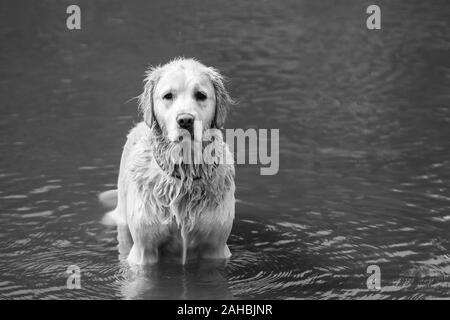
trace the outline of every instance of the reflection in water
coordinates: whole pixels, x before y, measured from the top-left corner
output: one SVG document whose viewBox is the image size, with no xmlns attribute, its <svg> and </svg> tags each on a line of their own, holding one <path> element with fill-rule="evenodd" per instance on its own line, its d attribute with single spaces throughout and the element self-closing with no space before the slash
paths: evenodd
<svg viewBox="0 0 450 320">
<path fill-rule="evenodd" d="M 132 265 L 128 264 L 126 260 L 133 244 L 129 231 L 127 226 L 117 226 L 117 234 L 119 257 L 121 264 L 124 278 L 120 285 L 120 291 L 123 297 L 127 299 L 231 299 L 232 295 L 228 287 L 228 282 L 224 276 L 227 260 L 201 260 L 183 265 L 178 261 L 167 262 L 162 261 L 155 265 L 143 266 Z"/>
<path fill-rule="evenodd" d="M 83 16 L 81 32 L 67 31 L 64 21 L 65 3 L 51 0 L 27 3 L 8 1 L 0 2 L 0 97 L 0 127 L 2 156 L 0 160 L 0 298 L 156 299 L 161 298 L 328 298 L 440 298 L 449 296 L 450 150 L 450 71 L 448 1 L 411 1 L 379 2 L 382 12 L 382 30 L 369 32 L 365 27 L 367 3 L 355 0 L 344 3 L 283 0 L 279 2 L 217 1 L 168 4 L 163 1 L 80 1 Z M 226 265 L 195 263 L 186 265 L 162 264 L 138 270 L 130 269 L 118 252 L 117 230 L 101 223 L 104 212 L 96 200 L 100 192 L 115 188 L 121 151 L 126 133 L 136 120 L 136 102 L 129 99 L 140 93 L 142 74 L 148 63 L 157 64 L 179 55 L 193 56 L 220 69 L 230 80 L 231 93 L 239 102 L 226 122 L 229 128 L 280 128 L 280 170 L 276 176 L 261 176 L 255 166 L 237 166 L 237 193 L 236 218 L 229 243 L 233 255 Z M 382 291 L 369 291 L 366 286 L 368 265 L 380 265 Z M 81 290 L 66 289 L 67 266 L 78 265 L 81 271 Z M 176 17 L 168 26 L 166 16 Z"/>
<path fill-rule="evenodd" d="M 123 298 L 128 299 L 231 299 L 233 298 L 228 286 L 228 282 L 224 275 L 225 271 L 223 262 L 202 261 L 194 264 L 188 264 L 184 266 L 175 264 L 165 264 L 163 263 L 143 268 L 130 267 L 124 262 L 124 277 L 120 285 L 120 292 Z"/>
</svg>

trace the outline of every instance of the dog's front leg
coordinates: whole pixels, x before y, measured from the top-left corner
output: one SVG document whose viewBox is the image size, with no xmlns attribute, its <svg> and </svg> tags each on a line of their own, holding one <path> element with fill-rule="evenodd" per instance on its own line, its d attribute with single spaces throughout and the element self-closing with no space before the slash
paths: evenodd
<svg viewBox="0 0 450 320">
<path fill-rule="evenodd" d="M 218 244 L 217 246 L 206 248 L 201 254 L 201 258 L 206 259 L 227 259 L 231 257 L 231 253 L 229 249 L 227 244 Z"/>
<path fill-rule="evenodd" d="M 120 225 L 120 223 L 117 227 L 117 238 L 118 242 L 119 256 L 121 260 L 127 258 L 131 249 L 133 245 L 133 241 L 131 235 L 131 234 L 127 225 Z"/>
<path fill-rule="evenodd" d="M 205 259 L 227 259 L 231 257 L 231 253 L 228 247 L 227 242 L 232 226 L 232 219 L 223 224 L 218 225 L 214 226 L 210 226 L 211 231 L 205 239 L 206 240 L 202 250 L 200 256 Z"/>
</svg>

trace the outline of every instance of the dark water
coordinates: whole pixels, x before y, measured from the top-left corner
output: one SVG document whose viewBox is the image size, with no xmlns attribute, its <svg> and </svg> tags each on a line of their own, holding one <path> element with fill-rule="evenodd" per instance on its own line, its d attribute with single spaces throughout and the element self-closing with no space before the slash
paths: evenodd
<svg viewBox="0 0 450 320">
<path fill-rule="evenodd" d="M 382 30 L 370 31 L 365 28 L 367 1 L 181 1 L 168 4 L 164 1 L 81 1 L 82 31 L 67 31 L 65 7 L 74 1 L 8 1 L 0 3 L 0 145 L 0 298 L 16 299 L 31 298 L 118 298 L 315 298 L 376 298 L 413 299 L 450 297 L 450 27 L 450 7 L 446 1 L 377 1 L 382 10 Z M 237 194 L 236 219 L 229 243 L 233 256 L 227 265 L 159 266 L 136 272 L 119 262 L 115 230 L 100 223 L 105 210 L 97 201 L 98 193 L 115 187 L 119 161 L 126 133 L 137 120 L 136 102 L 127 100 L 140 93 L 142 76 L 148 64 L 162 63 L 177 55 L 192 56 L 218 68 L 231 79 L 230 91 L 241 103 L 230 113 L 228 128 L 280 128 L 280 172 L 274 176 L 260 176 L 258 166 L 237 166 Z M 381 272 L 381 291 L 369 291 L 366 285 L 368 265 L 379 265 Z M 74 264 L 81 268 L 81 290 L 66 289 L 67 267 Z"/>
</svg>

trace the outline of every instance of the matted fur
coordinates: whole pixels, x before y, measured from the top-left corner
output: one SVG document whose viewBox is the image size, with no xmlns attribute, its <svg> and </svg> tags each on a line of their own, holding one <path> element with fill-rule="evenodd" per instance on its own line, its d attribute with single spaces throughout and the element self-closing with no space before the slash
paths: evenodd
<svg viewBox="0 0 450 320">
<path fill-rule="evenodd" d="M 234 166 L 230 164 L 218 164 L 214 165 L 198 164 L 181 164 L 173 163 L 171 158 L 174 145 L 163 138 L 161 131 L 153 127 L 149 129 L 144 126 L 143 130 L 147 131 L 144 136 L 136 145 L 129 164 L 130 179 L 136 184 L 139 193 L 146 205 L 145 212 L 152 212 L 161 224 L 169 224 L 174 220 L 180 227 L 184 227 L 187 232 L 192 231 L 196 222 L 202 215 L 217 209 L 224 200 L 226 193 L 234 189 Z M 218 222 L 223 218 L 231 218 L 228 216 L 217 216 Z M 221 141 L 216 143 L 225 144 Z M 174 175 L 179 174 L 180 178 Z M 162 163 L 164 167 L 160 168 Z"/>
<path fill-rule="evenodd" d="M 234 167 L 231 154 L 220 131 L 214 135 L 214 142 L 205 142 L 203 148 L 210 143 L 216 143 L 225 154 L 225 162 L 208 164 L 204 163 L 189 164 L 173 158 L 173 152 L 178 143 L 167 139 L 164 124 L 160 125 L 154 116 L 153 91 L 167 65 L 152 68 L 147 72 L 143 92 L 140 97 L 140 109 L 143 113 L 144 121 L 136 125 L 129 133 L 122 155 L 118 181 L 117 206 L 110 216 L 114 218 L 121 230 L 125 230 L 132 245 L 127 261 L 136 264 L 154 263 L 159 260 L 162 247 L 175 255 L 179 254 L 183 264 L 187 261 L 189 251 L 202 258 L 227 258 L 231 255 L 226 243 L 232 227 L 235 201 Z M 175 59 L 168 64 L 188 62 L 199 64 L 210 79 L 216 97 L 214 117 L 211 121 L 211 128 L 220 128 L 224 123 L 228 107 L 232 101 L 224 86 L 222 77 L 215 69 L 206 67 L 194 60 Z M 119 239 L 125 238 L 119 231 Z"/>
</svg>

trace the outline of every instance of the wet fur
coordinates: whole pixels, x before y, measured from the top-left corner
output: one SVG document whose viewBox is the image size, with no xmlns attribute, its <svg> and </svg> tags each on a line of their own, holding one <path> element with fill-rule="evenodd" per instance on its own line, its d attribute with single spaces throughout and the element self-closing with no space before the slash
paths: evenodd
<svg viewBox="0 0 450 320">
<path fill-rule="evenodd" d="M 161 168 L 155 158 L 155 152 L 162 152 L 156 156 L 168 159 L 168 149 L 159 147 L 160 139 L 143 121 L 130 131 L 122 157 L 118 188 L 118 204 L 112 215 L 117 222 L 128 227 L 133 244 L 128 260 L 137 264 L 146 264 L 158 261 L 160 254 L 178 257 L 183 264 L 190 258 L 228 258 L 230 253 L 226 244 L 234 217 L 234 168 L 233 164 L 207 165 L 198 165 L 197 170 L 192 169 L 193 165 L 176 167 L 181 170 L 183 179 L 175 177 L 171 174 L 174 165 L 167 161 L 168 168 Z"/>
<path fill-rule="evenodd" d="M 165 257 L 177 260 L 184 264 L 187 260 L 197 258 L 220 259 L 228 258 L 231 254 L 226 243 L 232 227 L 235 203 L 234 164 L 192 164 L 172 163 L 170 156 L 174 144 L 165 138 L 165 132 L 153 118 L 151 95 L 153 86 L 156 84 L 158 75 L 164 69 L 158 68 L 148 72 L 144 92 L 141 98 L 141 108 L 144 115 L 144 121 L 135 126 L 128 135 L 122 155 L 118 180 L 117 207 L 108 216 L 114 219 L 120 229 L 119 240 L 126 238 L 132 246 L 127 259 L 130 263 L 143 265 L 156 262 Z M 216 93 L 216 110 L 213 127 L 220 127 L 224 122 L 228 105 L 231 100 L 225 90 L 220 75 L 212 69 L 211 77 Z M 232 157 L 220 134 L 218 143 L 224 146 L 227 160 Z M 114 198 L 113 192 L 104 194 L 103 198 Z"/>
</svg>

